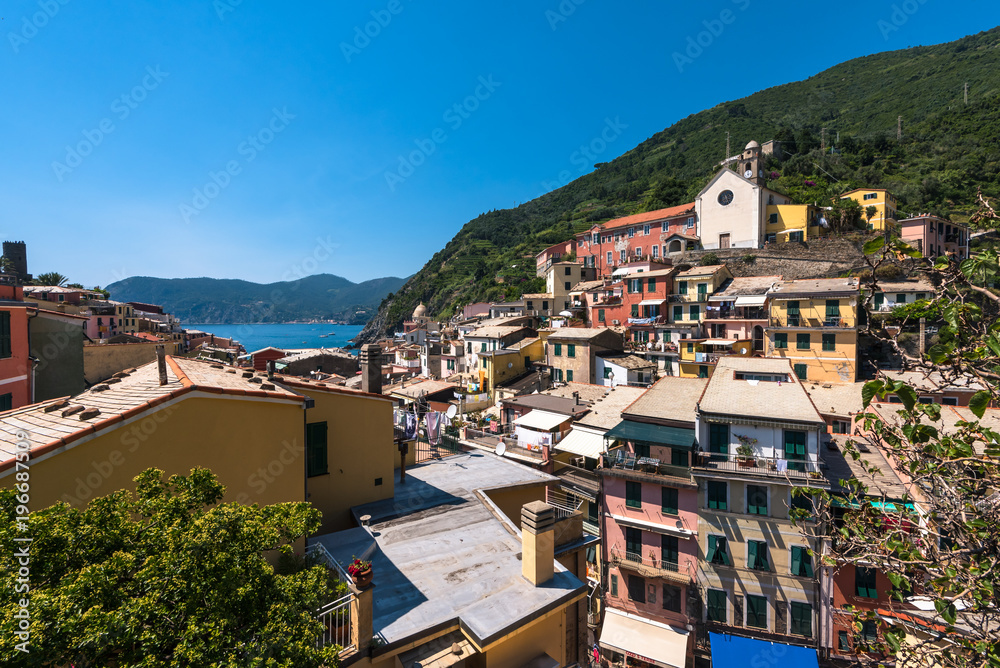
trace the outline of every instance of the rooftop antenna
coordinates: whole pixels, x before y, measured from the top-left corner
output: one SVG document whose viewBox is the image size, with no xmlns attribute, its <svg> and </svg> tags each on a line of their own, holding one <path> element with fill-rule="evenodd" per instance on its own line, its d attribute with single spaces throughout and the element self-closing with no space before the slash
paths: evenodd
<svg viewBox="0 0 1000 668">
<path fill-rule="evenodd" d="M 726 152 L 724 158 L 724 162 L 728 160 L 731 156 L 730 147 L 730 133 L 728 130 L 726 133 L 727 137 Z"/>
</svg>

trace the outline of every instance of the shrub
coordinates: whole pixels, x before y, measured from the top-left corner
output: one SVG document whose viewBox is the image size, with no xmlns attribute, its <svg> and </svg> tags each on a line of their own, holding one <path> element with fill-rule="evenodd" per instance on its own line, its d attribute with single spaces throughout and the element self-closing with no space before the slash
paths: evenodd
<svg viewBox="0 0 1000 668">
<path fill-rule="evenodd" d="M 750 265 L 755 263 L 756 259 L 756 255 L 752 254 L 747 254 L 742 257 L 742 263 Z"/>
<path fill-rule="evenodd" d="M 876 268 L 875 273 L 876 278 L 881 279 L 896 279 L 902 277 L 904 274 L 903 270 L 897 265 L 893 263 L 884 263 Z"/>
<path fill-rule="evenodd" d="M 700 263 L 701 266 L 707 266 L 719 264 L 719 258 L 715 253 L 709 252 L 702 256 Z"/>
</svg>

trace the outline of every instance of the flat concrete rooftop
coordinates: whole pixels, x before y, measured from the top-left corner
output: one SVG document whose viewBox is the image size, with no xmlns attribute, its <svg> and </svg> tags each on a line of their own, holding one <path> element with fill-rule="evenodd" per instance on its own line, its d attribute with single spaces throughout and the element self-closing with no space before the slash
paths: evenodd
<svg viewBox="0 0 1000 668">
<path fill-rule="evenodd" d="M 354 516 L 371 515 L 369 530 L 361 527 L 316 537 L 336 559 L 346 566 L 355 556 L 372 559 L 374 572 L 374 631 L 389 644 L 417 639 L 431 631 L 459 623 L 482 647 L 586 591 L 586 585 L 556 562 L 554 579 L 537 588 L 522 577 L 520 538 L 513 524 L 502 522 L 475 492 L 533 483 L 558 482 L 557 478 L 490 454 L 467 453 L 409 468 L 405 484 L 400 484 L 397 476 L 394 498 L 353 508 Z"/>
</svg>

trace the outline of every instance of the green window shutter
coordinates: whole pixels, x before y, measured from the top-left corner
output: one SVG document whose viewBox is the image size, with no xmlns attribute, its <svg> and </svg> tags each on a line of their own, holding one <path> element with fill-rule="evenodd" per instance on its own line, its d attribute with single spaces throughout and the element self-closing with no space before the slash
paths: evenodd
<svg viewBox="0 0 1000 668">
<path fill-rule="evenodd" d="M 601 322 L 605 322 L 605 309 L 599 309 L 598 312 L 598 321 Z"/>
<path fill-rule="evenodd" d="M 687 345 L 687 352 L 690 354 L 694 352 L 694 343 L 688 342 Z"/>
<path fill-rule="evenodd" d="M 767 487 L 756 485 L 746 485 L 747 514 L 768 515 L 767 498 L 768 492 Z"/>
<path fill-rule="evenodd" d="M 327 452 L 327 439 L 328 433 L 327 422 L 306 424 L 307 466 L 307 475 L 311 477 L 328 473 Z"/>
<path fill-rule="evenodd" d="M 662 513 L 667 514 L 674 515 L 678 514 L 678 491 L 676 488 L 664 487 L 663 486 L 661 496 L 662 496 L 661 507 Z"/>
<path fill-rule="evenodd" d="M 827 318 L 838 318 L 840 314 L 840 305 L 839 300 L 832 299 L 834 300 L 826 300 L 826 306 L 825 313 Z"/>
<path fill-rule="evenodd" d="M 626 481 L 626 506 L 633 508 L 641 508 L 641 482 Z"/>
<path fill-rule="evenodd" d="M 811 343 L 811 335 L 808 333 L 798 333 L 796 336 L 797 350 L 806 350 L 810 349 Z"/>
<path fill-rule="evenodd" d="M 573 382 L 573 370 L 569 369 L 571 370 L 566 370 L 566 381 L 569 382 Z"/>
<path fill-rule="evenodd" d="M 725 424 L 710 423 L 709 428 L 709 453 L 728 454 L 729 438 L 729 425 Z"/>
<path fill-rule="evenodd" d="M 690 320 L 696 320 L 700 319 L 700 305 L 690 305 L 689 310 Z"/>
<path fill-rule="evenodd" d="M 661 561 L 666 564 L 671 564 L 675 566 L 678 564 L 679 556 L 679 542 L 676 536 L 661 535 Z"/>
<path fill-rule="evenodd" d="M 791 561 L 790 570 L 793 575 L 801 575 L 802 565 L 802 554 L 803 548 L 799 547 L 791 547 Z"/>
<path fill-rule="evenodd" d="M 807 548 L 801 548 L 802 556 L 802 568 L 801 573 L 806 577 L 813 577 L 814 573 L 811 561 L 811 556 Z"/>
<path fill-rule="evenodd" d="M 682 281 L 678 283 L 678 292 L 682 295 L 686 295 L 688 291 L 688 285 L 686 281 Z"/>
<path fill-rule="evenodd" d="M 638 318 L 639 314 L 638 308 L 638 304 L 632 304 L 631 307 L 631 317 L 634 318 Z"/>
<path fill-rule="evenodd" d="M 896 300 L 897 304 L 905 304 L 907 301 L 907 295 L 904 293 L 899 293 Z"/>
<path fill-rule="evenodd" d="M 656 291 L 656 278 L 649 278 L 647 284 L 647 291 L 651 293 Z"/>
<path fill-rule="evenodd" d="M 805 364 L 794 364 L 793 368 L 797 378 L 803 381 L 807 380 L 808 366 Z"/>
<path fill-rule="evenodd" d="M 707 481 L 707 500 L 709 509 L 727 510 L 727 483 L 722 481 Z"/>
<path fill-rule="evenodd" d="M 680 305 L 675 305 L 673 308 L 673 321 L 679 321 L 683 319 L 683 307 Z"/>
<path fill-rule="evenodd" d="M 785 453 L 786 459 L 805 459 L 806 451 L 806 432 L 789 430 L 784 431 Z"/>
<path fill-rule="evenodd" d="M 611 580 L 611 594 L 614 598 L 618 596 L 618 577 L 615 573 L 610 576 Z"/>
<path fill-rule="evenodd" d="M 650 445 L 647 443 L 635 443 L 633 447 L 635 452 L 636 457 L 641 458 L 646 458 L 650 457 Z"/>
<path fill-rule="evenodd" d="M 575 357 L 575 344 L 567 344 L 567 355 L 570 359 Z"/>
<path fill-rule="evenodd" d="M 708 368 L 706 365 L 700 365 L 699 368 L 699 378 L 707 378 L 709 377 Z"/>
<path fill-rule="evenodd" d="M 767 542 L 757 542 L 757 568 L 761 570 L 769 570 L 769 563 L 767 551 Z"/>
<path fill-rule="evenodd" d="M 752 569 L 758 568 L 758 541 L 749 541 L 747 544 L 747 568 Z"/>
<path fill-rule="evenodd" d="M 682 609 L 681 596 L 682 593 L 679 587 L 672 585 L 664 584 L 662 587 L 662 605 L 665 610 L 681 613 Z"/>
<path fill-rule="evenodd" d="M 557 356 L 561 356 L 562 354 L 562 344 L 558 343 L 554 343 L 554 355 Z"/>
<path fill-rule="evenodd" d="M 707 538 L 707 544 L 706 561 L 710 563 L 714 562 L 716 558 L 718 549 L 718 541 L 717 537 L 713 535 L 709 535 Z"/>
<path fill-rule="evenodd" d="M 688 467 L 689 465 L 689 457 L 686 451 L 674 448 L 671 452 L 671 466 Z"/>
<path fill-rule="evenodd" d="M 643 548 L 642 541 L 642 531 L 636 528 L 626 527 L 625 531 L 626 551 L 631 554 L 641 556 Z"/>
<path fill-rule="evenodd" d="M 849 635 L 847 631 L 841 630 L 838 633 L 838 648 L 842 651 L 847 652 L 851 652 L 851 647 L 849 639 Z"/>
<path fill-rule="evenodd" d="M 879 292 L 874 294 L 873 299 L 873 305 L 875 309 L 879 309 L 883 306 L 884 302 L 884 293 Z"/>
<path fill-rule="evenodd" d="M 10 410 L 14 407 L 13 406 L 12 393 L 7 393 L 0 396 L 0 412 Z"/>
<path fill-rule="evenodd" d="M 822 351 L 836 351 L 836 335 L 832 333 L 828 334 L 824 333 L 822 336 Z"/>
<path fill-rule="evenodd" d="M 871 568 L 855 567 L 856 593 L 857 597 L 877 599 L 876 570 Z"/>
<path fill-rule="evenodd" d="M 0 312 L 0 358 L 8 358 L 12 356 L 11 316 L 10 312 Z"/>
<path fill-rule="evenodd" d="M 791 634 L 808 637 L 812 636 L 811 626 L 812 620 L 812 606 L 806 603 L 796 602 L 792 601 L 790 605 L 791 619 Z"/>
<path fill-rule="evenodd" d="M 800 312 L 800 306 L 799 301 L 787 301 L 787 314 L 790 316 L 798 316 Z"/>
<path fill-rule="evenodd" d="M 714 590 L 710 589 L 707 593 L 708 620 L 721 623 L 727 623 L 727 611 L 726 592 L 722 590 Z"/>
<path fill-rule="evenodd" d="M 787 333 L 775 333 L 775 349 L 787 349 Z"/>
<path fill-rule="evenodd" d="M 767 629 L 767 601 L 766 597 L 747 594 L 746 599 L 747 627 Z"/>
</svg>

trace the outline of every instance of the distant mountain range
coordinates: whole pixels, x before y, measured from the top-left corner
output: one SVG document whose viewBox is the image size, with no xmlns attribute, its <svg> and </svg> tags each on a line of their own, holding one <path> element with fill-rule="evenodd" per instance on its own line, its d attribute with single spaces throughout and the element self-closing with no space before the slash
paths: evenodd
<svg viewBox="0 0 1000 668">
<path fill-rule="evenodd" d="M 362 324 L 370 319 L 382 301 L 406 282 L 407 278 L 387 277 L 356 283 L 335 275 L 319 274 L 293 281 L 261 284 L 235 279 L 196 278 L 169 279 L 150 277 L 131 277 L 106 286 L 112 299 L 125 302 L 134 301 L 159 305 L 185 323 L 226 324 L 297 322 L 316 320 L 334 320 L 352 324 Z"/>
</svg>

